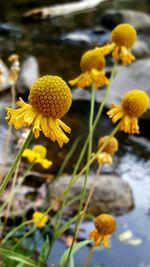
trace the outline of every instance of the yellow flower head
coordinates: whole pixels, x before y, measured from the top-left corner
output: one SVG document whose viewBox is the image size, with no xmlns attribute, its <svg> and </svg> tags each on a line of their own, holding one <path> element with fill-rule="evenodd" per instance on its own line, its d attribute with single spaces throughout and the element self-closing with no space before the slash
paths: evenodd
<svg viewBox="0 0 150 267">
<path fill-rule="evenodd" d="M 131 24 L 119 24 L 112 32 L 112 42 L 114 46 L 112 55 L 114 59 L 118 60 L 121 59 L 124 65 L 130 64 L 135 58 L 134 57 L 128 50 L 128 49 L 132 47 L 136 40 L 136 31 Z"/>
<path fill-rule="evenodd" d="M 122 100 L 121 106 L 117 106 L 116 104 L 112 104 L 112 108 L 107 112 L 108 116 L 111 118 L 113 123 L 114 123 L 121 119 L 121 121 L 120 130 L 121 130 L 127 133 L 135 134 L 135 133 L 139 134 L 138 118 L 141 117 L 144 112 L 148 109 L 149 103 L 149 99 L 146 93 L 140 90 L 134 90 L 125 94 L 125 95 Z"/>
<path fill-rule="evenodd" d="M 34 212 L 32 216 L 32 218 L 34 221 L 38 229 L 39 228 L 43 228 L 48 221 L 48 219 L 49 219 L 47 215 L 45 215 L 41 212 Z"/>
<path fill-rule="evenodd" d="M 102 214 L 95 218 L 95 228 L 94 230 L 90 232 L 89 238 L 92 239 L 94 239 L 94 246 L 99 246 L 103 240 L 104 247 L 107 248 L 109 247 L 108 239 L 112 233 L 116 230 L 116 221 L 114 217 L 108 214 Z"/>
<path fill-rule="evenodd" d="M 108 84 L 108 79 L 106 78 L 104 69 L 105 67 L 105 59 L 100 50 L 96 48 L 95 48 L 84 53 L 81 59 L 80 65 L 83 72 L 82 74 L 75 79 L 68 82 L 73 86 L 76 85 L 81 88 L 91 85 L 92 82 L 96 83 L 95 84 L 96 89 L 97 88 L 104 85 Z"/>
<path fill-rule="evenodd" d="M 112 159 L 112 155 L 118 150 L 118 142 L 116 138 L 115 137 L 105 136 L 103 137 L 101 137 L 98 142 L 98 149 L 102 148 L 104 145 L 104 147 L 101 152 L 97 154 L 96 158 L 99 164 L 102 164 L 107 163 L 111 165 L 113 163 Z"/>
<path fill-rule="evenodd" d="M 45 136 L 49 138 L 53 141 L 57 141 L 61 148 L 63 143 L 67 143 L 69 140 L 63 131 L 70 133 L 72 130 L 59 119 L 66 114 L 70 107 L 72 102 L 72 98 L 70 90 L 66 83 L 60 77 L 56 76 L 47 75 L 39 79 L 32 85 L 29 96 L 29 104 L 27 104 L 20 98 L 17 104 L 20 107 L 16 110 L 9 108 L 7 108 L 7 116 L 6 118 L 9 122 L 9 124 L 13 124 L 16 129 L 20 128 L 24 126 L 28 126 L 33 125 L 32 131 L 36 139 L 38 138 L 41 130 Z"/>
<path fill-rule="evenodd" d="M 116 26 L 112 32 L 112 42 L 113 42 L 119 47 L 124 47 L 128 48 L 128 49 L 132 47 L 136 40 L 136 31 L 132 25 L 128 24 L 118 24 L 120 25 Z"/>
<path fill-rule="evenodd" d="M 47 151 L 45 147 L 41 145 L 36 145 L 31 149 L 25 149 L 22 155 L 22 157 L 23 157 L 27 158 L 30 163 L 34 163 L 34 164 L 38 163 L 42 165 L 43 168 L 48 169 L 53 163 L 47 159 L 46 158 Z"/>
<path fill-rule="evenodd" d="M 124 24 L 120 24 L 117 26 L 116 26 L 112 32 L 112 43 L 99 48 L 99 49 L 103 55 L 106 55 L 112 52 L 112 55 L 115 60 L 122 60 L 123 64 L 125 65 L 129 64 L 135 59 L 134 57 L 129 50 L 134 44 L 136 41 L 136 31 L 132 25 L 125 23 Z"/>
</svg>

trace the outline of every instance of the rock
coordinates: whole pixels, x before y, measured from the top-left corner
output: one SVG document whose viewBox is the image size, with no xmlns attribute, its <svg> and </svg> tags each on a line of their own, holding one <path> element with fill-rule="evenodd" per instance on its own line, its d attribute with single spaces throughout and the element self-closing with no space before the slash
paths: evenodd
<svg viewBox="0 0 150 267">
<path fill-rule="evenodd" d="M 101 23 L 105 26 L 110 29 L 112 29 L 117 25 L 121 23 L 127 23 L 131 24 L 135 27 L 137 31 L 143 32 L 147 32 L 150 31 L 150 16 L 147 14 L 146 13 L 132 10 L 121 9 L 119 10 L 109 10 L 105 12 L 101 19 Z"/>
<path fill-rule="evenodd" d="M 92 29 L 78 30 L 76 30 L 72 32 L 65 34 L 62 35 L 61 40 L 75 44 L 77 44 L 82 42 L 92 45 L 90 44 L 94 45 L 106 43 L 108 40 L 108 33 L 105 29 L 101 27 L 97 28 L 96 27 Z"/>
<path fill-rule="evenodd" d="M 106 100 L 105 107 L 109 108 L 113 102 L 117 104 L 120 104 L 120 102 L 125 93 L 131 90 L 135 89 L 139 89 L 144 90 L 148 95 L 150 99 L 150 57 L 141 60 L 137 60 L 127 67 L 122 66 L 118 66 L 116 75 L 115 76 L 112 82 L 110 92 Z M 83 99 L 90 100 L 91 95 L 90 94 L 87 90 L 79 89 L 74 89 L 73 92 L 73 99 L 76 100 Z M 95 98 L 97 102 L 101 102 L 104 96 L 105 90 L 100 89 L 102 90 L 96 90 L 95 94 L 96 96 Z M 144 118 L 150 120 L 150 106 L 148 110 L 144 115 L 142 118 Z"/>
<path fill-rule="evenodd" d="M 114 175 L 102 175 L 98 176 L 94 175 L 90 175 L 88 178 L 86 196 L 85 200 L 86 199 L 94 182 L 95 182 L 95 189 L 93 194 L 88 208 L 88 212 L 92 213 L 95 217 L 101 213 L 107 213 L 122 214 L 127 212 L 133 208 L 134 207 L 134 203 L 131 189 L 129 185 L 119 177 L 117 175 L 113 174 Z M 63 191 L 68 185 L 70 181 L 71 177 L 66 175 L 62 176 L 56 181 L 54 185 L 53 190 L 54 195 L 59 193 Z M 74 199 L 77 195 L 81 194 L 83 182 L 84 177 L 80 177 L 77 182 L 74 186 L 70 191 L 69 195 L 69 199 Z M 78 203 L 74 203 L 72 207 L 75 211 L 78 207 Z"/>
<path fill-rule="evenodd" d="M 45 7 L 32 9 L 28 11 L 23 15 L 23 19 L 28 20 L 33 20 L 46 19 L 52 17 L 64 16 L 69 15 L 69 16 L 78 13 L 84 12 L 91 9 L 95 7 L 106 0 L 80 0 L 82 1 L 78 1 L 69 3 L 60 4 L 48 7 Z"/>
<path fill-rule="evenodd" d="M 137 41 L 132 48 L 131 51 L 134 55 L 136 58 L 146 58 L 146 57 L 150 56 L 150 50 L 147 44 L 143 41 Z"/>
<path fill-rule="evenodd" d="M 4 73 L 2 75 L 3 78 L 1 79 L 3 80 L 1 84 L 0 82 L 0 91 L 1 93 L 4 89 L 5 90 L 9 88 L 8 76 L 9 78 L 9 71 L 7 67 L 1 59 L 0 62 L 0 72 Z"/>
<path fill-rule="evenodd" d="M 18 81 L 17 82 L 17 88 L 18 92 L 23 94 L 27 92 L 26 91 L 30 89 L 31 85 L 39 78 L 39 68 L 37 60 L 34 56 L 30 56 L 24 61 L 22 65 L 21 70 Z"/>
<path fill-rule="evenodd" d="M 8 38 L 12 38 L 19 39 L 23 36 L 23 32 L 22 32 L 21 28 L 20 28 L 17 26 L 11 23 L 0 23 L 0 36 L 6 37 Z"/>
</svg>

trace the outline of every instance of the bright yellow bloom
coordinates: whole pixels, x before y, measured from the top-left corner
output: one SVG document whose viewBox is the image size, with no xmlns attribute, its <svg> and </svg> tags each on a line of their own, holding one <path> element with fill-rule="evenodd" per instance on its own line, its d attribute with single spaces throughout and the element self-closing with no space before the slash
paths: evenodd
<svg viewBox="0 0 150 267">
<path fill-rule="evenodd" d="M 41 212 L 34 212 L 32 216 L 32 218 L 34 221 L 38 229 L 39 228 L 43 228 L 48 221 L 48 219 L 49 219 L 47 215 L 45 215 Z"/>
<path fill-rule="evenodd" d="M 120 25 L 116 26 L 112 32 L 112 43 L 99 48 L 102 54 L 104 55 L 109 54 L 112 50 L 112 55 L 115 60 L 122 60 L 123 64 L 126 65 L 131 63 L 135 58 L 131 53 L 129 50 L 134 44 L 136 40 L 136 31 L 132 25 L 128 24 L 118 24 Z"/>
<path fill-rule="evenodd" d="M 134 90 L 125 94 L 125 95 L 120 106 L 116 105 L 117 104 L 112 104 L 112 108 L 107 112 L 108 116 L 112 119 L 112 122 L 115 123 L 119 120 L 121 119 L 121 121 L 120 130 L 125 132 L 128 133 L 135 134 L 135 133 L 139 134 L 140 133 L 138 123 L 138 118 L 141 117 L 144 112 L 148 109 L 149 103 L 149 99 L 146 93 L 140 90 Z"/>
<path fill-rule="evenodd" d="M 25 149 L 22 155 L 22 157 L 24 157 L 28 159 L 30 163 L 34 163 L 34 164 L 38 163 L 42 165 L 43 168 L 48 169 L 53 163 L 47 159 L 46 158 L 47 151 L 45 147 L 41 145 L 36 145 L 31 149 Z"/>
<path fill-rule="evenodd" d="M 84 53 L 81 59 L 80 65 L 83 73 L 73 80 L 69 81 L 69 82 L 72 86 L 77 85 L 77 87 L 83 88 L 91 85 L 93 81 L 95 84 L 95 88 L 97 88 L 105 85 L 108 84 L 109 81 L 105 75 L 104 66 L 105 68 L 105 59 L 101 52 L 100 53 L 99 49 L 95 48 Z"/>
<path fill-rule="evenodd" d="M 61 148 L 64 142 L 66 144 L 69 140 L 63 131 L 70 133 L 71 129 L 59 119 L 64 116 L 68 111 L 70 107 L 72 102 L 72 98 L 70 90 L 66 83 L 60 77 L 47 75 L 39 79 L 32 85 L 29 96 L 29 104 L 26 103 L 20 98 L 17 104 L 20 107 L 16 110 L 10 108 L 6 108 L 7 112 L 7 116 L 6 118 L 9 122 L 9 124 L 13 124 L 16 129 L 20 128 L 24 126 L 28 126 L 33 125 L 32 131 L 36 139 L 39 137 L 41 130 L 45 136 L 49 138 L 53 141 L 57 141 Z"/>
<path fill-rule="evenodd" d="M 96 158 L 99 164 L 102 164 L 107 163 L 111 165 L 113 163 L 112 159 L 112 155 L 114 155 L 114 154 L 118 149 L 118 142 L 116 138 L 115 137 L 105 136 L 103 137 L 101 137 L 98 142 L 98 149 L 102 148 L 104 145 L 104 147 L 101 152 L 99 152 L 96 156 Z"/>
<path fill-rule="evenodd" d="M 107 249 L 109 247 L 109 243 L 108 240 L 110 236 L 116 229 L 116 222 L 114 217 L 108 214 L 102 214 L 95 218 L 95 228 L 94 230 L 90 232 L 89 237 L 90 239 L 94 239 L 94 246 L 99 246 L 103 240 L 104 249 L 105 248 Z"/>
</svg>

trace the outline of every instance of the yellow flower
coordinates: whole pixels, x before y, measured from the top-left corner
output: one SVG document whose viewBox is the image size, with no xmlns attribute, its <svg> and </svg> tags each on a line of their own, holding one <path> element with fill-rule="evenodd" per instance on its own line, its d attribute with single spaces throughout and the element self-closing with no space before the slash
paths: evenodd
<svg viewBox="0 0 150 267">
<path fill-rule="evenodd" d="M 41 145 L 36 145 L 31 149 L 25 149 L 22 155 L 22 157 L 24 157 L 28 159 L 30 163 L 34 163 L 34 164 L 38 163 L 42 165 L 43 168 L 47 169 L 53 164 L 51 160 L 50 162 L 49 160 L 45 158 L 47 153 L 47 151 L 45 147 Z"/>
<path fill-rule="evenodd" d="M 67 143 L 69 140 L 63 131 L 70 133 L 71 129 L 59 119 L 64 116 L 68 111 L 71 105 L 72 101 L 71 93 L 69 88 L 65 82 L 60 77 L 47 75 L 39 79 L 32 85 L 29 96 L 29 104 L 26 103 L 20 98 L 17 104 L 20 107 L 16 110 L 10 108 L 6 108 L 7 112 L 7 116 L 6 118 L 9 122 L 9 124 L 13 124 L 16 129 L 20 128 L 24 126 L 28 126 L 33 125 L 32 131 L 36 139 L 39 137 L 41 130 L 45 136 L 53 141 L 57 141 L 61 148 L 63 143 Z"/>
<path fill-rule="evenodd" d="M 91 85 L 93 81 L 95 83 L 95 87 L 97 88 L 104 85 L 108 84 L 109 81 L 105 75 L 104 66 L 105 68 L 105 59 L 104 57 L 99 50 L 100 49 L 95 48 L 84 53 L 81 59 L 80 65 L 83 73 L 73 80 L 69 81 L 69 82 L 72 86 L 77 85 L 77 87 L 83 88 Z"/>
<path fill-rule="evenodd" d="M 115 123 L 119 120 L 121 119 L 121 121 L 120 130 L 124 131 L 124 132 L 133 134 L 137 133 L 138 134 L 140 133 L 138 123 L 138 118 L 142 116 L 143 113 L 148 109 L 149 101 L 148 97 L 146 93 L 140 90 L 134 90 L 125 94 L 124 98 L 122 100 L 121 106 L 115 105 L 117 104 L 112 104 L 112 108 L 107 112 L 108 116 L 111 118 L 113 123 Z"/>
<path fill-rule="evenodd" d="M 102 54 L 104 55 L 109 54 L 112 50 L 112 55 L 115 60 L 122 60 L 123 64 L 126 65 L 131 63 L 135 58 L 131 53 L 129 50 L 134 44 L 136 40 L 136 31 L 132 25 L 128 24 L 118 24 L 120 25 L 116 26 L 112 32 L 112 43 L 99 48 Z"/>
<path fill-rule="evenodd" d="M 114 217 L 108 214 L 102 214 L 95 218 L 95 228 L 94 230 L 90 232 L 89 237 L 90 239 L 94 239 L 94 246 L 99 246 L 103 240 L 104 249 L 109 247 L 108 237 L 109 238 L 111 234 L 115 231 L 116 227 L 116 222 Z"/>
<path fill-rule="evenodd" d="M 103 147 L 102 152 L 99 152 L 96 156 L 96 158 L 99 164 L 102 164 L 107 163 L 111 165 L 113 163 L 112 159 L 112 155 L 118 150 L 118 142 L 116 138 L 115 137 L 103 136 L 105 137 L 101 137 L 98 142 L 98 149 L 99 149 L 104 146 L 104 149 Z"/>
<path fill-rule="evenodd" d="M 34 221 L 38 229 L 39 228 L 43 228 L 48 221 L 48 219 L 49 219 L 47 215 L 45 215 L 41 212 L 34 212 L 32 216 L 32 218 Z"/>
</svg>

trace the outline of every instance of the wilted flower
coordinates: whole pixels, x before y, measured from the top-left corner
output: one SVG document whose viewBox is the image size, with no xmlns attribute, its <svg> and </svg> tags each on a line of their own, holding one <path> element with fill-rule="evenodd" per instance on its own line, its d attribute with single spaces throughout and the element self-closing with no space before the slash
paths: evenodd
<svg viewBox="0 0 150 267">
<path fill-rule="evenodd" d="M 81 69 L 83 73 L 73 80 L 69 81 L 69 82 L 72 86 L 76 85 L 81 88 L 83 88 L 92 84 L 92 82 L 95 83 L 95 88 L 97 88 L 105 85 L 108 84 L 109 81 L 105 75 L 105 70 L 104 72 L 105 64 L 105 59 L 104 57 L 99 50 L 100 49 L 95 48 L 84 53 L 81 59 L 80 63 Z"/>
<path fill-rule="evenodd" d="M 16 110 L 10 108 L 6 108 L 7 112 L 7 116 L 6 118 L 9 122 L 9 124 L 13 124 L 16 129 L 20 128 L 24 126 L 28 126 L 33 125 L 32 131 L 35 137 L 38 138 L 41 130 L 45 136 L 49 138 L 53 141 L 57 141 L 61 148 L 63 143 L 67 143 L 69 140 L 63 131 L 70 133 L 71 129 L 59 119 L 64 116 L 68 111 L 70 107 L 72 102 L 72 98 L 70 90 L 66 83 L 60 77 L 56 76 L 47 75 L 40 78 L 32 85 L 29 96 L 29 104 L 26 103 L 20 98 L 17 104 L 20 107 Z"/>
<path fill-rule="evenodd" d="M 25 149 L 22 155 L 22 157 L 23 157 L 27 158 L 30 163 L 34 163 L 34 164 L 38 163 L 42 165 L 43 168 L 48 169 L 53 163 L 47 159 L 46 158 L 47 151 L 45 147 L 41 145 L 36 145 L 31 149 Z"/>
<path fill-rule="evenodd" d="M 107 112 L 108 116 L 111 118 L 113 123 L 115 123 L 119 120 L 121 119 L 120 130 L 124 131 L 124 132 L 133 134 L 137 133 L 138 134 L 140 133 L 138 123 L 138 118 L 142 116 L 142 115 L 148 108 L 149 103 L 149 99 L 146 93 L 140 90 L 134 90 L 125 94 L 125 96 L 123 97 L 121 105 L 119 106 L 115 104 L 112 104 L 112 108 Z"/>
<path fill-rule="evenodd" d="M 16 54 L 12 54 L 8 59 L 8 60 L 11 64 L 11 66 L 9 76 L 9 81 L 13 84 L 18 79 L 18 75 L 20 71 L 20 67 L 19 56 Z"/>
<path fill-rule="evenodd" d="M 99 246 L 103 240 L 103 244 L 105 248 L 107 248 L 109 247 L 109 243 L 108 240 L 111 234 L 115 231 L 116 227 L 116 221 L 114 217 L 108 214 L 102 214 L 95 218 L 95 228 L 94 230 L 90 232 L 89 238 L 94 240 L 94 246 Z"/>
<path fill-rule="evenodd" d="M 35 223 L 36 224 L 37 228 L 43 228 L 48 221 L 49 218 L 48 215 L 44 215 L 44 213 L 40 212 L 36 211 L 38 212 L 34 212 L 32 216 L 32 218 Z"/>
<path fill-rule="evenodd" d="M 116 138 L 115 137 L 105 136 L 99 139 L 98 145 L 98 149 L 99 149 L 104 146 L 104 147 L 101 152 L 97 153 L 97 154 L 96 158 L 99 164 L 103 164 L 105 163 L 112 164 L 112 155 L 114 155 L 114 154 L 118 149 L 118 142 Z"/>
</svg>

